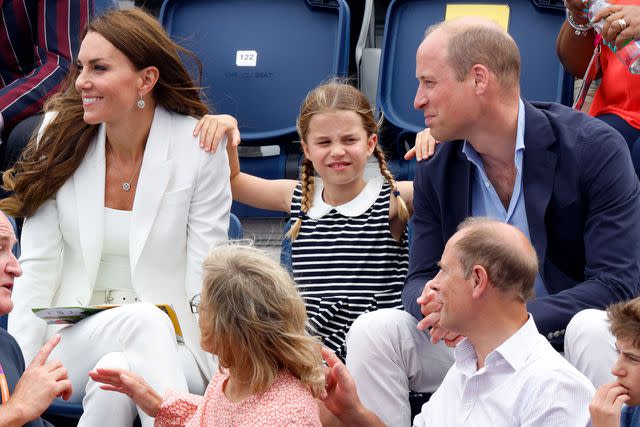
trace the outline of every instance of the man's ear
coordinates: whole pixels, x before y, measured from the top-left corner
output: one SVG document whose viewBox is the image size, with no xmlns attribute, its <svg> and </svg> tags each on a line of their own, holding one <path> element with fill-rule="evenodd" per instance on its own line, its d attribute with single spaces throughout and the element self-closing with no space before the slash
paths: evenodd
<svg viewBox="0 0 640 427">
<path fill-rule="evenodd" d="M 486 91 L 490 76 L 490 70 L 485 66 L 481 64 L 477 64 L 472 67 L 470 72 L 474 82 L 476 93 L 482 93 Z"/>
<path fill-rule="evenodd" d="M 486 270 L 483 266 L 479 265 L 475 265 L 471 273 L 472 285 L 472 298 L 476 299 L 480 298 L 487 291 L 489 286 L 489 282 L 488 275 Z"/>
</svg>

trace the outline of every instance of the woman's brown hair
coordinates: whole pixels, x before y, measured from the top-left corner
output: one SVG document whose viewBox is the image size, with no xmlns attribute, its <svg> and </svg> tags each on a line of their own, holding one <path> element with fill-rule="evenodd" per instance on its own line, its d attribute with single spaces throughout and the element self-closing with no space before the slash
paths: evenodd
<svg viewBox="0 0 640 427">
<path fill-rule="evenodd" d="M 310 120 L 314 115 L 322 113 L 340 111 L 352 111 L 358 114 L 362 120 L 363 126 L 368 136 L 375 134 L 379 131 L 380 125 L 374 118 L 374 113 L 368 100 L 362 92 L 340 79 L 334 79 L 313 89 L 307 96 L 303 103 L 297 121 L 297 131 L 302 141 L 306 141 Z M 305 157 L 302 162 L 301 171 L 301 183 L 302 191 L 300 213 L 307 213 L 311 207 L 314 193 L 314 168 L 312 162 Z M 409 212 L 405 202 L 399 195 L 395 180 L 389 169 L 384 153 L 377 143 L 373 153 L 378 161 L 380 171 L 391 187 L 393 194 L 397 195 L 397 204 L 399 217 L 405 221 L 409 219 Z M 293 240 L 297 237 L 301 227 L 303 215 L 300 215 L 292 225 L 286 236 Z"/>
<path fill-rule="evenodd" d="M 0 202 L 0 209 L 7 214 L 17 217 L 29 217 L 70 178 L 82 161 L 100 125 L 87 124 L 83 120 L 83 108 L 80 94 L 75 91 L 74 83 L 80 71 L 73 64 L 60 92 L 52 97 L 45 105 L 45 111 L 55 111 L 56 115 L 40 135 L 35 131 L 21 156 L 12 169 L 3 174 L 4 188 L 14 193 Z M 159 70 L 159 78 L 152 91 L 156 104 L 176 113 L 200 117 L 208 112 L 208 107 L 201 99 L 201 92 L 179 57 L 179 52 L 192 57 L 201 73 L 201 65 L 195 56 L 172 41 L 160 25 L 153 17 L 138 9 L 127 9 L 110 11 L 90 22 L 83 32 L 82 39 L 89 32 L 99 33 L 125 55 L 138 71 L 153 65 Z"/>
</svg>

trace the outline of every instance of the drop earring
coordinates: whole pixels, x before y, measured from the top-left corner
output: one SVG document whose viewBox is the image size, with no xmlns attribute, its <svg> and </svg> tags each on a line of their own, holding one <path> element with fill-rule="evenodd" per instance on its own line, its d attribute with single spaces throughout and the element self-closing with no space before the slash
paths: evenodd
<svg viewBox="0 0 640 427">
<path fill-rule="evenodd" d="M 141 94 L 140 93 L 140 97 L 138 101 L 137 102 L 137 106 L 139 109 L 143 109 L 144 108 L 146 104 Z"/>
</svg>

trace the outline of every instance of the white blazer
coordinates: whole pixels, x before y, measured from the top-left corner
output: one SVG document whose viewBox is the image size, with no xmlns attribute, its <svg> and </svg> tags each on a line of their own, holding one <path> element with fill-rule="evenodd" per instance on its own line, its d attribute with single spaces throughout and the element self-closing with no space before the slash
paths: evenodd
<svg viewBox="0 0 640 427">
<path fill-rule="evenodd" d="M 176 310 L 187 346 L 191 350 L 204 373 L 209 377 L 211 373 L 199 340 L 200 336 L 196 318 L 190 311 L 189 300 L 201 290 L 202 263 L 212 245 L 227 238 L 231 199 L 228 162 L 224 143 L 212 154 L 203 151 L 192 133 L 197 121 L 193 118 L 173 113 L 157 106 L 147 142 L 133 206 L 129 239 L 130 263 L 133 287 L 143 301 L 155 303 L 171 303 Z M 60 328 L 47 325 L 30 311 L 34 307 L 87 305 L 92 296 L 102 253 L 104 228 L 105 156 L 105 128 L 102 124 L 81 164 L 68 181 L 24 223 L 21 240 L 23 275 L 16 279 L 12 297 L 15 306 L 9 318 L 9 330 L 19 343 L 26 361 L 31 361 L 48 336 Z M 52 119 L 49 112 L 45 118 L 45 124 Z"/>
</svg>

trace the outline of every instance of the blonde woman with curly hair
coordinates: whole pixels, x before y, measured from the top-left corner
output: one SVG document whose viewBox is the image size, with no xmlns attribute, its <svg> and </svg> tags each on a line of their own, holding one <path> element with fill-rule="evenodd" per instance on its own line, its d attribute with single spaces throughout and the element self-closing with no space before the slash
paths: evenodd
<svg viewBox="0 0 640 427">
<path fill-rule="evenodd" d="M 202 348 L 218 357 L 219 370 L 212 379 L 203 396 L 171 392 L 161 396 L 148 386 L 142 377 L 123 370 L 102 369 L 89 373 L 94 380 L 105 383 L 102 389 L 121 392 L 130 396 L 145 413 L 156 418 L 156 426 L 172 425 L 253 426 L 320 426 L 319 409 L 314 397 L 323 395 L 325 382 L 319 341 L 305 333 L 306 312 L 304 304 L 287 272 L 264 252 L 256 248 L 234 244 L 228 244 L 214 249 L 205 260 L 202 291 L 192 302 L 192 310 L 198 313 Z"/>
</svg>

